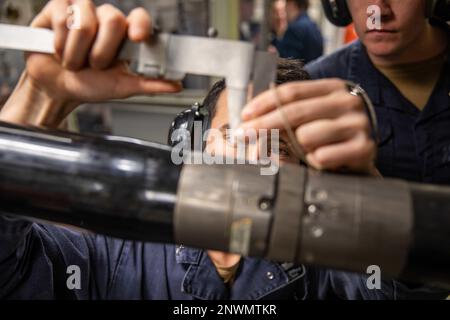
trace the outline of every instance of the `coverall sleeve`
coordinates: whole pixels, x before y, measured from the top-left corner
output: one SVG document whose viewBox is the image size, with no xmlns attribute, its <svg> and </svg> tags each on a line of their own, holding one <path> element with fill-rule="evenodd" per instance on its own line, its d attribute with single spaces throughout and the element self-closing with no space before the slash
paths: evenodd
<svg viewBox="0 0 450 320">
<path fill-rule="evenodd" d="M 125 241 L 113 239 L 84 232 L 77 232 L 67 228 L 43 224 L 39 224 L 5 215 L 0 215 L 0 299 L 28 299 L 32 300 L 49 299 L 108 299 L 109 289 L 116 274 L 118 265 L 123 254 Z"/>
<path fill-rule="evenodd" d="M 443 300 L 448 296 L 449 292 L 446 290 L 419 285 L 408 284 L 394 280 L 381 279 L 379 288 L 368 285 L 368 282 L 374 284 L 369 276 L 328 269 L 318 268 L 308 270 L 309 275 L 308 288 L 312 299 L 321 299 L 364 300 Z"/>
</svg>

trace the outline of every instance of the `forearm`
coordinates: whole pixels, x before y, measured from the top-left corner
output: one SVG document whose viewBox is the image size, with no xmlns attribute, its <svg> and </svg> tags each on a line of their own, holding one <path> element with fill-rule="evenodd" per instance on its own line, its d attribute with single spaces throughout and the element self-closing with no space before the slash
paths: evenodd
<svg viewBox="0 0 450 320">
<path fill-rule="evenodd" d="M 30 125 L 51 128 L 57 128 L 73 109 L 78 104 L 59 101 L 54 98 L 34 84 L 25 71 L 21 77 L 18 84 L 11 96 L 7 101 L 0 113 L 0 121 L 8 122 L 23 125 Z"/>
</svg>

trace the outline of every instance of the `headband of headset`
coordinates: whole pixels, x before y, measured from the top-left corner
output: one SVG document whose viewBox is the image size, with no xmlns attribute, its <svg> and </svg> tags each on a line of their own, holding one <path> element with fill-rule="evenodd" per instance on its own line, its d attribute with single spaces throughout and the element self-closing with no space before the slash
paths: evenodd
<svg viewBox="0 0 450 320">
<path fill-rule="evenodd" d="M 347 26 L 352 23 L 352 18 L 349 10 L 347 4 L 347 0 L 321 0 L 324 11 L 327 18 L 331 23 L 337 26 L 342 27 Z M 426 0 L 426 10 L 425 15 L 427 18 L 431 18 L 435 17 L 441 20 L 448 21 L 450 18 L 450 0 Z"/>
</svg>

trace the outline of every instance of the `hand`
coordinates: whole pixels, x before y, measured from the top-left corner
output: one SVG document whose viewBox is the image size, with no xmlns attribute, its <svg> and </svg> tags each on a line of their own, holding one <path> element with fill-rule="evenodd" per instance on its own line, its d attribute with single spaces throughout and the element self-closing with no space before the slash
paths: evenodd
<svg viewBox="0 0 450 320">
<path fill-rule="evenodd" d="M 71 1 L 65 0 L 54 0 L 49 2 L 32 23 L 32 27 L 49 28 L 55 32 L 55 56 L 33 53 L 27 55 L 27 67 L 17 88 L 22 96 L 27 95 L 29 101 L 22 102 L 18 92 L 10 98 L 11 103 L 7 103 L 1 117 L 4 121 L 20 119 L 15 122 L 25 122 L 31 109 L 35 113 L 40 113 L 39 117 L 35 117 L 31 124 L 55 126 L 77 106 L 84 102 L 97 102 L 113 99 L 125 98 L 133 95 L 175 92 L 180 90 L 180 84 L 166 81 L 148 79 L 130 73 L 124 62 L 117 62 L 115 58 L 122 42 L 126 37 L 136 42 L 144 41 L 151 37 L 152 21 L 150 15 L 142 8 L 134 9 L 127 18 L 116 8 L 108 4 L 96 8 L 91 0 L 80 0 L 72 1 L 79 9 L 79 23 L 77 28 L 67 28 L 68 9 Z M 36 105 L 30 105 L 32 100 L 39 102 L 46 106 L 37 111 Z M 39 96 L 36 100 L 29 97 Z"/>
<path fill-rule="evenodd" d="M 353 96 L 349 93 L 345 82 L 337 79 L 325 79 L 323 80 L 295 82 L 282 85 L 276 89 L 263 93 L 250 102 L 244 109 L 242 116 L 243 120 L 242 129 L 284 129 L 283 117 L 277 109 L 277 104 L 281 103 L 281 108 L 295 133 L 297 141 L 305 152 L 308 163 L 315 168 L 321 170 L 334 170 L 345 169 L 354 172 L 376 173 L 374 162 L 376 151 L 376 145 L 370 135 L 371 129 L 369 120 L 365 112 L 364 102 L 362 98 Z"/>
<path fill-rule="evenodd" d="M 52 0 L 43 10 L 32 23 L 32 27 L 52 28 L 55 33 L 55 46 L 57 53 L 57 58 L 40 54 L 32 54 L 27 57 L 27 71 L 31 78 L 44 90 L 63 100 L 72 100 L 86 102 L 99 101 L 116 98 L 123 98 L 137 94 L 149 94 L 159 92 L 172 92 L 180 89 L 179 85 L 169 82 L 157 80 L 151 80 L 130 74 L 124 64 L 115 62 L 115 58 L 122 41 L 127 37 L 133 41 L 138 42 L 147 40 L 151 35 L 152 21 L 148 13 L 142 8 L 134 9 L 127 18 L 116 8 L 108 4 L 96 8 L 92 1 L 86 0 L 74 1 L 80 7 L 80 28 L 69 30 L 66 25 L 66 14 L 69 1 Z"/>
</svg>

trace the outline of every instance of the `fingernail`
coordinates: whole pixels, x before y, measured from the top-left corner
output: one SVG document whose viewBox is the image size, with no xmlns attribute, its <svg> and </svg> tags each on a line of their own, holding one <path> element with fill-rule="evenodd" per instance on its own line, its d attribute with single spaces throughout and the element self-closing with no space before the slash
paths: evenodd
<svg viewBox="0 0 450 320">
<path fill-rule="evenodd" d="M 252 114 L 252 111 L 249 109 L 244 109 L 241 115 L 243 120 L 247 120 L 251 118 Z"/>
<path fill-rule="evenodd" d="M 141 40 L 145 39 L 146 33 L 148 31 L 140 27 L 136 26 L 132 28 L 130 32 L 132 37 L 136 39 L 140 39 Z"/>
</svg>

